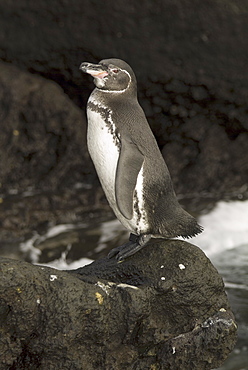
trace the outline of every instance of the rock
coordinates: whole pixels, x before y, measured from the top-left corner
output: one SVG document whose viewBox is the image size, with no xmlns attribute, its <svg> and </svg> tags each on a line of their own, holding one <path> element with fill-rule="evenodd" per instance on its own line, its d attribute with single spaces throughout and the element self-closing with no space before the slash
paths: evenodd
<svg viewBox="0 0 248 370">
<path fill-rule="evenodd" d="M 31 188 L 35 189 L 52 190 L 62 187 L 70 187 L 77 181 L 84 181 L 87 174 L 90 161 L 86 148 L 86 123 L 83 113 L 65 94 L 60 87 L 53 82 L 23 71 L 7 63 L 0 63 L 0 94 L 2 107 L 0 121 L 1 128 L 0 145 L 0 154 L 1 158 L 0 167 L 2 192 L 7 192 L 11 189 L 20 190 Z"/>
<path fill-rule="evenodd" d="M 147 247 L 122 263 L 118 263 L 114 260 L 102 259 L 82 268 L 72 271 L 59 271 L 51 268 L 32 265 L 24 262 L 1 258 L 0 298 L 1 326 L 0 369 L 12 369 L 84 369 L 129 370 L 168 369 L 201 370 L 219 367 L 235 345 L 237 328 L 225 293 L 222 279 L 209 260 L 199 248 L 188 243 L 174 240 L 162 241 L 157 240 L 150 243 Z"/>
<path fill-rule="evenodd" d="M 248 137 L 245 133 L 241 133 L 236 140 L 228 140 L 225 132 L 216 124 L 211 127 L 207 128 L 203 136 L 204 138 L 199 141 L 189 140 L 188 144 L 182 147 L 177 141 L 164 146 L 162 152 L 171 174 L 174 185 L 178 193 L 186 194 L 184 190 L 185 184 L 187 184 L 187 192 L 192 198 L 197 197 L 201 194 L 205 197 L 208 193 L 209 198 L 222 199 L 235 197 L 238 193 L 242 200 L 242 186 L 245 185 L 248 174 L 247 156 L 243 153 L 243 149 Z M 178 158 L 182 155 L 181 163 L 177 164 Z M 177 171 L 180 171 L 180 177 L 177 176 Z M 244 189 L 247 194 L 247 186 Z"/>
</svg>

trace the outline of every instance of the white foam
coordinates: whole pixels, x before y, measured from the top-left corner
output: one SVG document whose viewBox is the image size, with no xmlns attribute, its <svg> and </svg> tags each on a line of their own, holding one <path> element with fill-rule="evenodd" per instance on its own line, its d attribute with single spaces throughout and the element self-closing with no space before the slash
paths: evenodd
<svg viewBox="0 0 248 370">
<path fill-rule="evenodd" d="M 248 243 L 248 201 L 236 201 L 228 202 L 220 201 L 213 210 L 209 213 L 200 217 L 198 220 L 200 224 L 204 227 L 204 232 L 194 238 L 190 239 L 190 242 L 199 246 L 210 257 L 223 251 L 237 247 Z"/>
<path fill-rule="evenodd" d="M 55 226 L 54 226 L 49 229 L 45 235 L 45 239 L 57 236 L 58 235 L 74 229 L 77 228 L 82 227 L 80 228 L 87 226 L 84 224 L 60 224 Z"/>
<path fill-rule="evenodd" d="M 32 263 L 37 263 L 41 254 L 41 253 L 40 249 L 36 248 L 35 245 L 36 240 L 38 240 L 40 236 L 38 233 L 35 233 L 32 237 L 24 242 L 20 243 L 20 250 L 24 253 L 29 253 L 30 258 Z"/>
<path fill-rule="evenodd" d="M 64 259 L 62 258 L 49 262 L 48 264 L 38 264 L 40 265 L 54 268 L 60 270 L 73 270 L 79 268 L 80 268 L 93 262 L 93 260 L 86 258 L 82 258 L 76 261 L 69 263 Z"/>
</svg>

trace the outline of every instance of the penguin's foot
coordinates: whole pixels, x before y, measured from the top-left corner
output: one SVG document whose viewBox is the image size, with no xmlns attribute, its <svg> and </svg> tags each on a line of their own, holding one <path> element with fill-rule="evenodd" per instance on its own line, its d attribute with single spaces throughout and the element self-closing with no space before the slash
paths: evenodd
<svg viewBox="0 0 248 370">
<path fill-rule="evenodd" d="M 109 259 L 115 257 L 119 262 L 134 254 L 145 246 L 151 238 L 151 234 L 145 234 L 137 236 L 137 235 L 131 233 L 129 238 L 129 242 L 126 243 L 120 246 L 113 249 L 109 252 L 108 257 Z"/>
</svg>

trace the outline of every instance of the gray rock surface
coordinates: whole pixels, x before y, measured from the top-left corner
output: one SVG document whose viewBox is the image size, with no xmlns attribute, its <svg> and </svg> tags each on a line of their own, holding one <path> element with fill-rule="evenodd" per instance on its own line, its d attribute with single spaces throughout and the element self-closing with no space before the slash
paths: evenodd
<svg viewBox="0 0 248 370">
<path fill-rule="evenodd" d="M 122 263 L 106 259 L 98 260 L 89 265 L 74 271 L 59 271 L 47 267 L 35 266 L 24 262 L 7 259 L 0 259 L 0 318 L 1 330 L 0 369 L 77 369 L 136 370 L 169 369 L 200 370 L 218 368 L 224 361 L 235 344 L 237 328 L 225 293 L 222 279 L 209 260 L 199 248 L 188 243 L 180 241 L 158 241 L 153 242 L 143 250 Z"/>
</svg>

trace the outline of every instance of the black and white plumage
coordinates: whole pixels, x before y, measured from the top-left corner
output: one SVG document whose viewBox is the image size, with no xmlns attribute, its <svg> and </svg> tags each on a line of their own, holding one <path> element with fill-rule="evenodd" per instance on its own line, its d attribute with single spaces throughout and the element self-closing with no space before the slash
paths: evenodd
<svg viewBox="0 0 248 370">
<path fill-rule="evenodd" d="M 174 192 L 169 172 L 143 111 L 137 100 L 137 87 L 135 75 L 129 65 L 120 59 L 105 59 L 98 64 L 82 63 L 80 69 L 94 77 L 95 88 L 90 96 L 87 106 L 88 127 L 87 138 L 89 152 L 93 161 L 102 186 L 110 205 L 120 221 L 131 233 L 129 242 L 120 247 L 114 249 L 110 252 L 109 257 L 116 256 L 118 260 L 122 260 L 138 251 L 153 237 L 158 238 L 171 238 L 179 236 L 186 238 L 194 236 L 202 231 L 196 220 L 180 206 Z"/>
</svg>

